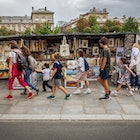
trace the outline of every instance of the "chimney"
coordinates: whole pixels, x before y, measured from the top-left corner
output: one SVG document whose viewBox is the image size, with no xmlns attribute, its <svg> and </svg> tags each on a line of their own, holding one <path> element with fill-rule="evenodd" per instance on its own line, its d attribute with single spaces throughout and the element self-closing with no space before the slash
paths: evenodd
<svg viewBox="0 0 140 140">
<path fill-rule="evenodd" d="M 34 9 L 34 7 L 32 7 L 32 12 Z"/>
<path fill-rule="evenodd" d="M 47 7 L 45 7 L 45 11 L 47 11 Z"/>
</svg>

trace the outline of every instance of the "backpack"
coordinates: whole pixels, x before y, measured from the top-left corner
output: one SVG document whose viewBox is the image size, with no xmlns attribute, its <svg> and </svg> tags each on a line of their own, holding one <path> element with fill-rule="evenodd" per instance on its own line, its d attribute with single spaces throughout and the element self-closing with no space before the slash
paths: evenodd
<svg viewBox="0 0 140 140">
<path fill-rule="evenodd" d="M 16 52 L 14 53 L 16 53 L 17 61 L 17 67 L 18 71 L 22 71 L 27 69 L 28 68 L 28 64 L 27 59 L 23 54 Z"/>
<path fill-rule="evenodd" d="M 87 71 L 91 68 L 90 67 L 88 63 L 84 57 L 85 70 L 86 71 Z"/>
<path fill-rule="evenodd" d="M 35 71 L 36 67 L 37 69 L 38 63 L 33 56 L 30 55 L 30 57 L 29 55 L 27 59 L 28 63 L 28 67 L 33 71 Z"/>
</svg>

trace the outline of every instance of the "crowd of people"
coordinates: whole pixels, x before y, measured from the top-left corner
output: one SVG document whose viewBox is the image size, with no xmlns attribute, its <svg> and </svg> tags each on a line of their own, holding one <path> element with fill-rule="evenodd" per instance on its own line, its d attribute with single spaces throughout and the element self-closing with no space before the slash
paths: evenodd
<svg viewBox="0 0 140 140">
<path fill-rule="evenodd" d="M 42 92 L 46 92 L 46 86 L 51 89 L 52 93 L 52 94 L 47 97 L 47 99 L 53 99 L 55 98 L 56 88 L 58 87 L 65 95 L 65 99 L 69 98 L 71 94 L 63 87 L 61 82 L 63 77 L 64 81 L 66 79 L 65 70 L 65 69 L 61 61 L 61 56 L 59 52 L 54 53 L 53 56 L 54 61 L 52 70 L 51 68 L 50 70 L 50 65 L 47 63 L 44 64 L 44 69 L 40 70 L 36 69 L 37 63 L 35 60 L 31 55 L 31 53 L 28 47 L 24 45 L 23 44 L 21 48 L 20 49 L 16 41 L 10 41 L 9 44 L 11 48 L 11 50 L 9 53 L 8 61 L 9 73 L 9 79 L 8 83 L 9 93 L 5 98 L 8 99 L 12 99 L 13 97 L 13 86 L 15 78 L 17 78 L 20 84 L 24 87 L 24 91 L 20 94 L 23 95 L 27 95 L 26 98 L 29 99 L 33 98 L 35 94 L 34 94 L 32 90 L 34 90 L 38 96 L 40 91 L 35 85 L 34 86 L 30 80 L 31 73 L 35 71 L 43 74 L 42 91 Z M 118 64 L 119 70 L 118 85 L 115 91 L 111 91 L 108 83 L 109 73 L 111 70 L 111 54 L 110 50 L 108 46 L 108 40 L 106 37 L 102 37 L 99 41 L 99 44 L 102 49 L 102 51 L 100 57 L 100 67 L 99 71 L 100 71 L 98 78 L 98 82 L 102 85 L 105 91 L 105 95 L 103 97 L 99 98 L 99 100 L 110 99 L 110 95 L 117 96 L 117 95 L 123 84 L 124 83 L 125 83 L 128 89 L 128 96 L 132 96 L 134 90 L 137 91 L 139 87 L 140 62 L 140 47 L 138 43 L 135 43 L 132 48 L 131 58 L 130 62 L 124 57 L 121 58 Z M 91 94 L 91 91 L 89 82 L 87 78 L 87 75 L 89 70 L 89 66 L 84 56 L 84 54 L 83 50 L 79 49 L 78 51 L 77 49 L 77 57 L 78 59 L 76 64 L 78 69 L 78 72 L 75 78 L 75 80 L 77 87 L 76 91 L 73 92 L 73 94 L 80 94 L 81 92 L 80 85 L 80 81 L 85 81 L 86 89 L 85 94 Z M 24 56 L 24 58 L 26 62 L 26 66 L 23 67 L 24 62 L 21 61 L 21 56 Z M 50 86 L 50 82 L 51 80 L 51 84 Z"/>
</svg>

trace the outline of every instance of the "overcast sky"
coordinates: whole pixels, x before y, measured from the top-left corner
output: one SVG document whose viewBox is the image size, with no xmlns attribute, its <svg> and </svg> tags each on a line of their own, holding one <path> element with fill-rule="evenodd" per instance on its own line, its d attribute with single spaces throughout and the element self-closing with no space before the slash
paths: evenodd
<svg viewBox="0 0 140 140">
<path fill-rule="evenodd" d="M 94 7 L 101 9 L 106 8 L 109 13 L 109 18 L 115 17 L 117 16 L 119 17 L 125 15 L 128 17 L 131 16 L 138 18 L 140 18 L 140 0 L 0 0 L 0 16 L 23 16 L 26 14 L 30 16 L 32 7 L 33 6 L 37 9 L 45 6 L 50 10 L 54 12 L 55 12 L 55 24 L 59 21 L 61 20 L 68 21 L 71 19 L 73 19 L 79 17 L 80 14 L 88 12 L 89 10 L 90 9 Z"/>
</svg>

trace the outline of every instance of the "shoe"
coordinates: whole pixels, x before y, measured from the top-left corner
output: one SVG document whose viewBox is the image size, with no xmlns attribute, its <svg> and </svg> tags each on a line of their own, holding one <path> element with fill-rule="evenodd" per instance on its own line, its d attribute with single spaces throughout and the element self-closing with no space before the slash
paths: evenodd
<svg viewBox="0 0 140 140">
<path fill-rule="evenodd" d="M 39 92 L 39 89 L 36 89 L 36 93 L 38 96 Z"/>
<path fill-rule="evenodd" d="M 138 91 L 138 88 L 135 88 L 135 91 Z"/>
<path fill-rule="evenodd" d="M 27 93 L 26 92 L 22 92 L 22 93 L 19 94 L 21 95 L 27 95 Z"/>
<path fill-rule="evenodd" d="M 81 92 L 82 91 L 78 88 L 77 90 L 72 93 L 74 94 L 80 94 Z"/>
<path fill-rule="evenodd" d="M 88 89 L 83 93 L 86 94 L 91 94 L 91 90 L 89 89 Z"/>
<path fill-rule="evenodd" d="M 133 96 L 134 95 L 132 91 L 129 91 L 129 93 L 127 93 L 127 96 Z"/>
<path fill-rule="evenodd" d="M 48 99 L 54 99 L 56 97 L 53 95 L 51 95 L 46 98 Z"/>
<path fill-rule="evenodd" d="M 110 99 L 110 98 L 108 94 L 105 94 L 104 97 L 99 98 L 99 100 L 105 100 L 103 99 L 108 100 Z"/>
<path fill-rule="evenodd" d="M 131 88 L 132 91 L 134 91 L 134 88 Z"/>
<path fill-rule="evenodd" d="M 112 94 L 111 93 L 110 89 L 108 95 Z"/>
<path fill-rule="evenodd" d="M 65 99 L 67 100 L 70 96 L 70 94 L 66 94 Z"/>
<path fill-rule="evenodd" d="M 9 95 L 3 98 L 7 99 L 13 99 L 13 96 L 11 95 Z"/>
<path fill-rule="evenodd" d="M 31 99 L 34 95 L 31 91 L 26 98 L 27 99 Z"/>
<path fill-rule="evenodd" d="M 115 90 L 116 91 L 112 91 L 111 94 L 112 96 L 117 97 L 118 92 Z"/>
</svg>

